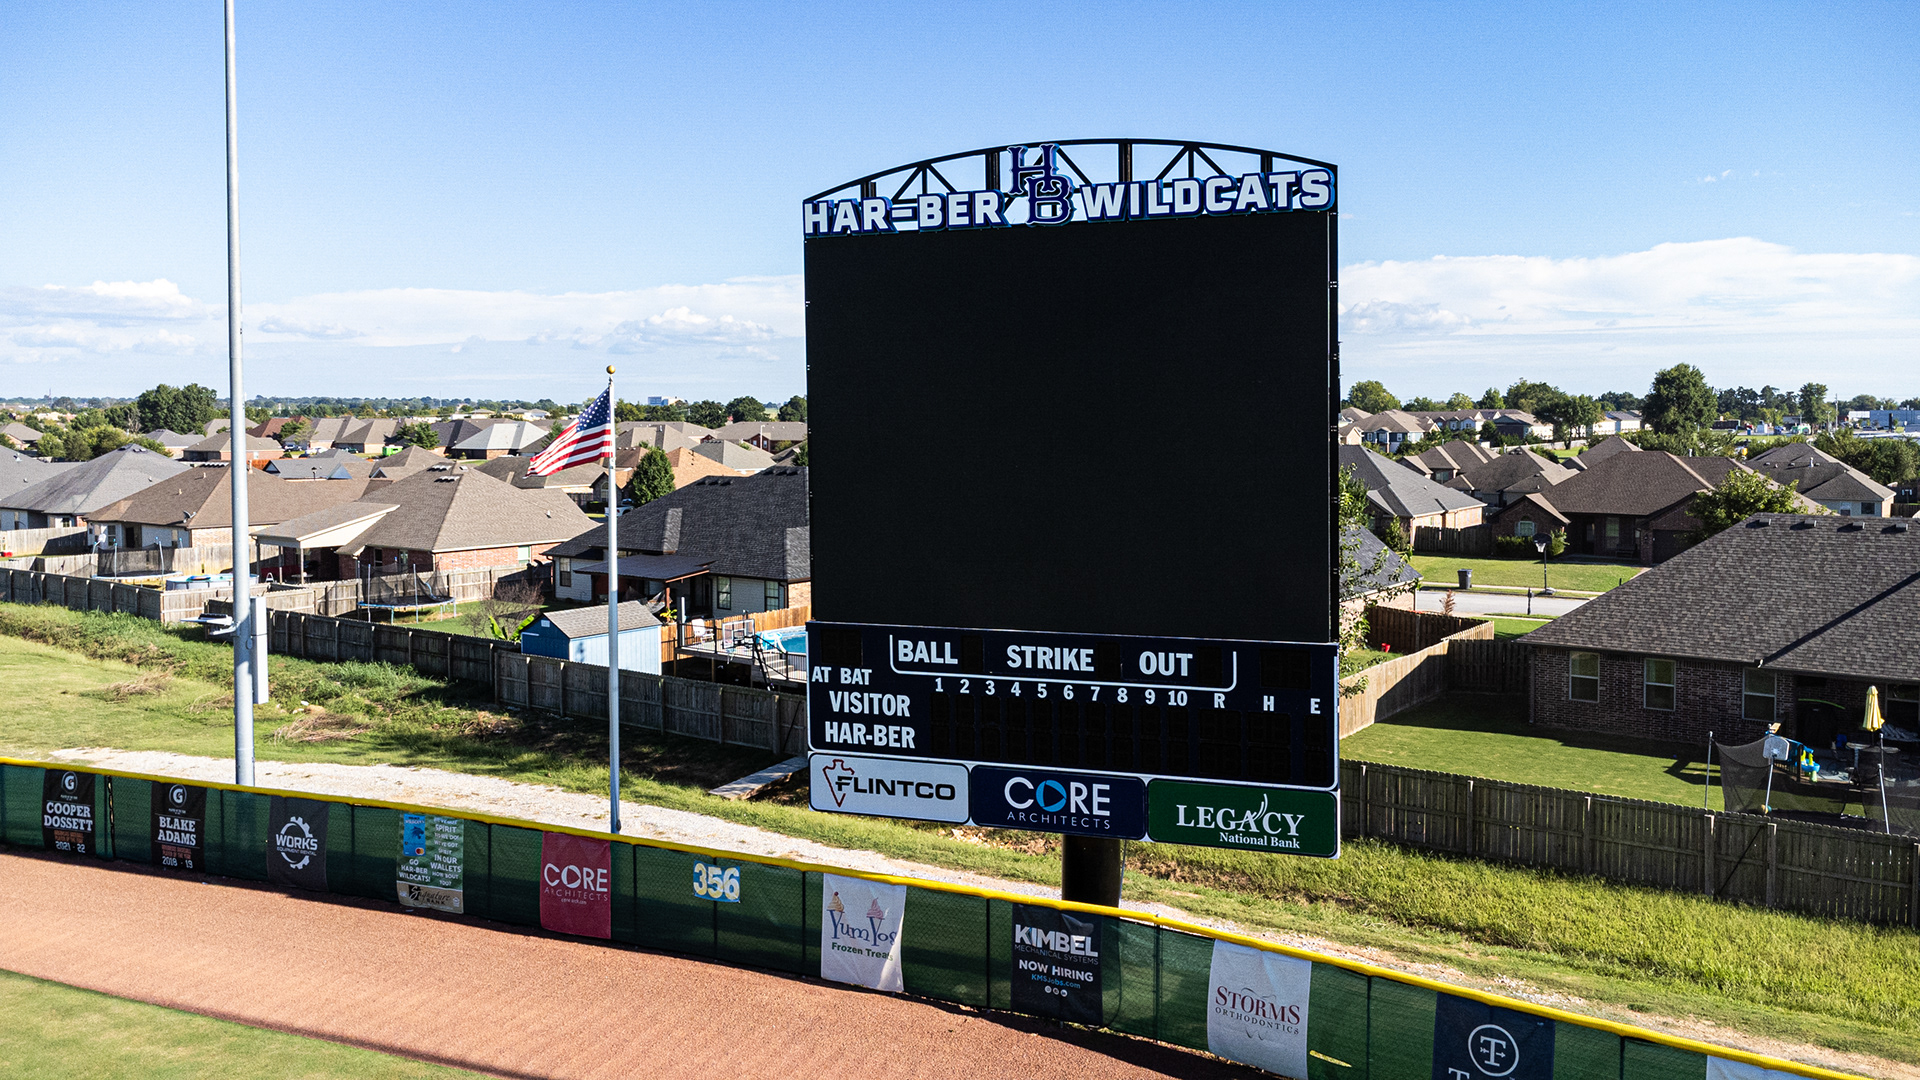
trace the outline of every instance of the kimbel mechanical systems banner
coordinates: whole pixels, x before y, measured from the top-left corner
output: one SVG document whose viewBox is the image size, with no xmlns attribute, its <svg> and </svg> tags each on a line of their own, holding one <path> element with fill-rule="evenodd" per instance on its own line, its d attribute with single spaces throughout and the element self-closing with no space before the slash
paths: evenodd
<svg viewBox="0 0 1920 1080">
<path fill-rule="evenodd" d="M 563 833 L 543 832 L 539 907 L 541 927 L 555 932 L 605 939 L 611 938 L 612 893 L 611 888 L 611 842 Z"/>
<path fill-rule="evenodd" d="M 330 807 L 326 802 L 273 795 L 270 800 L 267 866 L 269 882 L 282 886 L 327 892 L 326 844 Z"/>
<path fill-rule="evenodd" d="M 432 909 L 458 914 L 464 911 L 463 880 L 464 876 L 465 822 L 461 819 L 404 812 L 401 818 L 399 855 L 396 862 L 396 886 L 399 902 L 406 906 Z"/>
<path fill-rule="evenodd" d="M 156 782 L 153 786 L 150 844 L 151 858 L 154 865 L 189 870 L 204 870 L 205 809 L 208 789 L 184 784 L 165 784 Z"/>
<path fill-rule="evenodd" d="M 904 991 L 900 946 L 907 892 L 905 885 L 891 885 L 827 874 L 823 876 L 820 954 L 821 978 L 881 990 Z"/>
<path fill-rule="evenodd" d="M 1057 1019 L 1096 1026 L 1103 1023 L 1102 917 L 1079 918 L 1049 908 L 1013 905 L 1011 1005 L 1015 1010 Z"/>
<path fill-rule="evenodd" d="M 1215 1055 L 1250 1064 L 1285 1077 L 1308 1076 L 1307 1026 L 1312 964 L 1308 961 L 1217 940 L 1212 953 L 1208 1005 L 1208 1047 Z"/>
<path fill-rule="evenodd" d="M 46 850 L 80 854 L 96 854 L 95 776 L 89 773 L 48 770 L 43 775 L 43 845 Z"/>
</svg>

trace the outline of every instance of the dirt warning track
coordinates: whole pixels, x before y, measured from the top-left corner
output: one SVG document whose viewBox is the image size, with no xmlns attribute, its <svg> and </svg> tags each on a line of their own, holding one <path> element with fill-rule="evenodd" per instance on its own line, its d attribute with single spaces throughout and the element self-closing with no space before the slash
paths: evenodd
<svg viewBox="0 0 1920 1080">
<path fill-rule="evenodd" d="M 858 1076 L 865 1080 L 899 1077 L 1012 1078 L 1253 1077 L 1259 1073 L 1157 1044 L 724 965 L 569 939 L 475 920 L 411 913 L 372 901 L 292 895 L 258 885 L 175 875 L 150 869 L 12 852 L 0 855 L 0 968 L 155 1004 L 511 1077 L 541 1078 Z"/>
</svg>

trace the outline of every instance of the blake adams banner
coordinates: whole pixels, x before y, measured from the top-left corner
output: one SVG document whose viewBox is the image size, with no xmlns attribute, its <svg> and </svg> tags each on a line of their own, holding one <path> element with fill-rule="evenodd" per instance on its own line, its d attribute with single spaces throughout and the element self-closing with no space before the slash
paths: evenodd
<svg viewBox="0 0 1920 1080">
<path fill-rule="evenodd" d="M 820 951 L 821 978 L 881 990 L 904 991 L 900 949 L 908 887 L 823 873 Z"/>
</svg>

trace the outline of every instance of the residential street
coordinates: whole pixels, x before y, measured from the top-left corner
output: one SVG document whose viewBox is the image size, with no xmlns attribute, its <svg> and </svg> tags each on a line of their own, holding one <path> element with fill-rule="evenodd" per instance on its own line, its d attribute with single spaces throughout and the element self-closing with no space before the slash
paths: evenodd
<svg viewBox="0 0 1920 1080">
<path fill-rule="evenodd" d="M 1524 593 L 1453 590 L 1455 614 L 1463 614 L 1524 613 L 1528 611 L 1528 599 Z M 1566 615 L 1587 601 L 1559 596 L 1547 597 L 1536 594 L 1532 601 L 1532 612 L 1537 615 Z M 1418 594 L 1416 599 L 1417 611 L 1439 612 L 1444 601 L 1444 590 L 1425 589 Z"/>
</svg>

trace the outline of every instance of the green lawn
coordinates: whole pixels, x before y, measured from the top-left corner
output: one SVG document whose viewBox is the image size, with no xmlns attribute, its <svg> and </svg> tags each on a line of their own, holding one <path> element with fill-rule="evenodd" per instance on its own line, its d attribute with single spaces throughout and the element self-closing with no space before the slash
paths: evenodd
<svg viewBox="0 0 1920 1080">
<path fill-rule="evenodd" d="M 70 1080 L 134 1076 L 159 1079 L 204 1077 L 321 1080 L 448 1078 L 480 1075 L 335 1043 L 251 1027 L 0 971 L 0 1067 L 11 1077 L 61 1077 Z"/>
<path fill-rule="evenodd" d="M 1474 584 L 1538 589 L 1542 584 L 1541 563 L 1538 558 L 1516 560 L 1425 554 L 1413 554 L 1408 561 L 1433 586 L 1450 586 L 1457 582 L 1457 569 L 1472 568 Z M 1620 563 L 1594 563 L 1551 560 L 1547 568 L 1548 582 L 1553 588 L 1595 593 L 1607 591 L 1642 572 L 1644 568 Z"/>
<path fill-rule="evenodd" d="M 1307 934 L 1488 979 L 1508 977 L 1585 1000 L 1582 1010 L 1630 1022 L 1638 1012 L 1698 1017 L 1723 1026 L 1910 1061 L 1920 1052 L 1920 933 L 1772 912 L 1561 874 L 1426 853 L 1371 840 L 1354 840 L 1337 860 L 1292 859 L 1240 851 L 1129 843 L 1126 897 L 1262 929 Z M 0 746 L 22 752 L 90 744 L 228 754 L 228 711 L 206 706 L 231 655 L 225 648 L 130 617 L 0 604 L 0 684 L 9 687 L 9 707 L 0 712 Z M 601 792 L 607 787 L 604 732 L 542 731 L 537 722 L 488 712 L 485 699 L 386 665 L 323 664 L 275 658 L 276 693 L 317 701 L 364 731 L 318 744 L 275 742 L 268 732 L 293 714 L 262 708 L 257 753 L 262 760 L 394 761 L 552 784 L 569 790 Z M 952 827 L 815 813 L 806 808 L 797 783 L 780 797 L 735 803 L 705 795 L 711 776 L 739 776 L 775 757 L 684 740 L 640 742 L 623 757 L 623 795 L 635 801 L 702 813 L 833 846 L 1049 886 L 1059 884 L 1058 839 L 1004 831 L 957 837 Z M 1529 733 L 1510 705 L 1466 697 L 1376 725 L 1345 743 L 1348 756 L 1682 802 L 1699 800 L 1697 765 Z M 107 687 L 160 670 L 175 672 L 158 694 L 121 696 Z"/>
<path fill-rule="evenodd" d="M 1496 640 L 1509 640 L 1522 636 L 1551 622 L 1552 618 L 1536 618 L 1500 615 L 1496 614 L 1485 618 L 1494 624 Z"/>
</svg>

